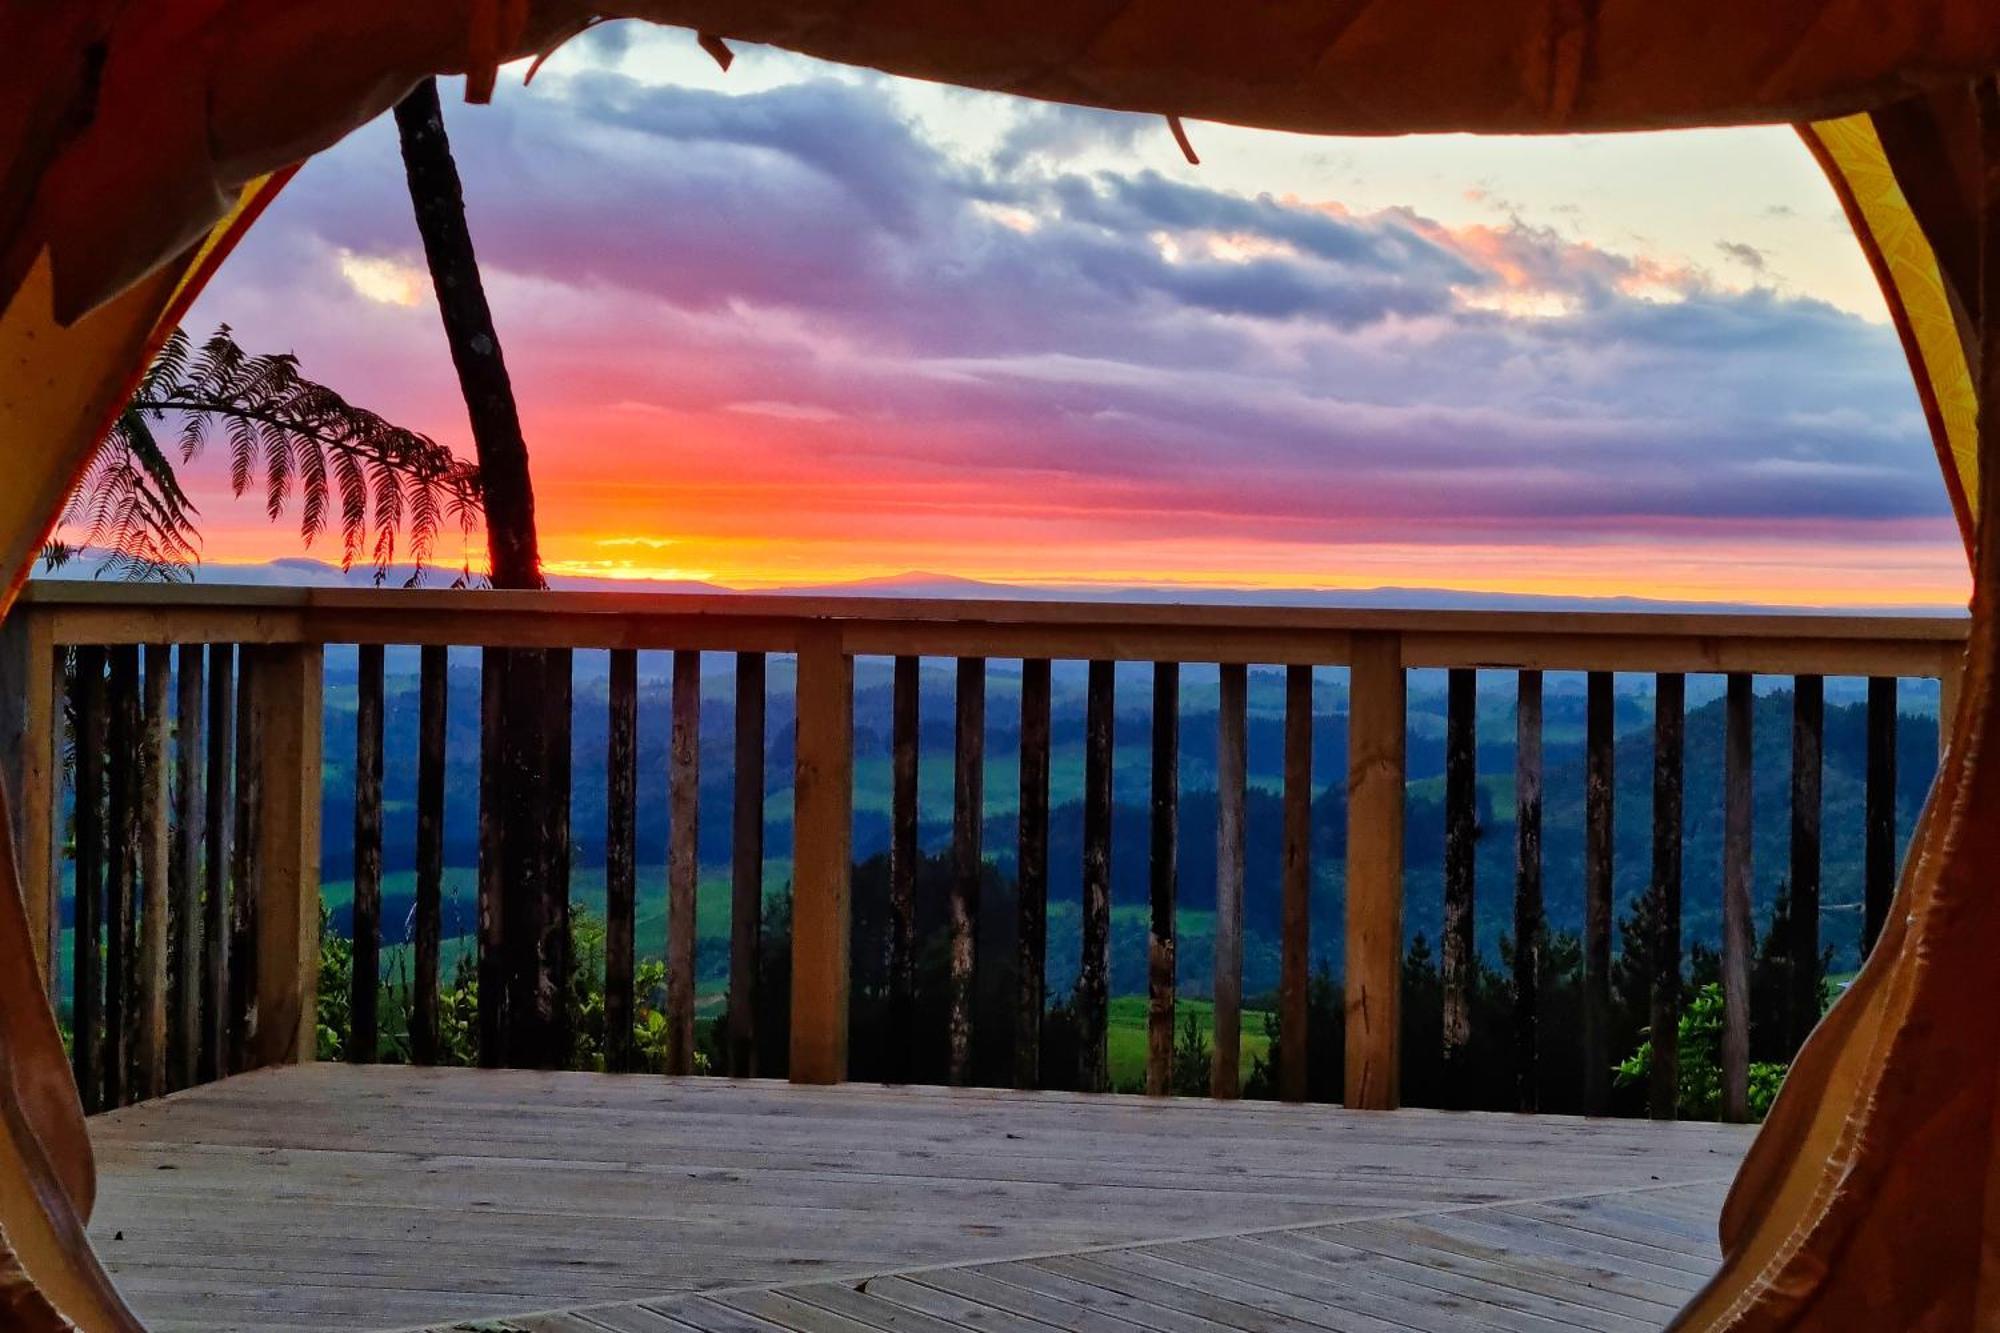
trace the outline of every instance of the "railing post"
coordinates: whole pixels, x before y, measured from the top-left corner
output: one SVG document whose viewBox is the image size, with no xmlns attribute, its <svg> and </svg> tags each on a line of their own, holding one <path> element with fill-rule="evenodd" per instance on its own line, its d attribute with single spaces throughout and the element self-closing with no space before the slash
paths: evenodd
<svg viewBox="0 0 2000 1333">
<path fill-rule="evenodd" d="M 318 644 L 288 644 L 244 649 L 255 665 L 248 674 L 255 697 L 254 758 L 260 778 L 253 816 L 256 821 L 256 950 L 255 1001 L 247 1054 L 250 1067 L 309 1061 L 315 1058 L 320 886 L 322 735 L 322 651 Z"/>
<path fill-rule="evenodd" d="M 1027 659 L 1022 666 L 1019 781 L 1020 793 L 1017 850 L 1018 888 L 1018 962 L 1014 1065 L 1014 1085 L 1018 1088 L 1037 1088 L 1041 1083 L 1040 1052 L 1045 1001 L 1048 838 L 1052 669 L 1048 659 Z"/>
<path fill-rule="evenodd" d="M 1403 847 L 1406 761 L 1406 689 L 1399 634 L 1368 631 L 1354 635 L 1350 659 L 1348 797 L 1347 930 L 1345 968 L 1345 1104 L 1352 1108 L 1391 1109 L 1400 1103 L 1400 1002 L 1403 917 Z"/>
<path fill-rule="evenodd" d="M 955 1086 L 967 1085 L 972 1079 L 974 1009 L 978 958 L 977 942 L 983 867 L 983 797 L 986 666 L 984 658 L 964 657 L 957 660 L 956 681 L 953 847 L 952 878 L 949 899 L 948 1082 Z"/>
<path fill-rule="evenodd" d="M 699 879 L 699 776 L 701 685 L 701 653 L 683 648 L 674 652 L 671 703 L 669 799 L 670 810 L 668 936 L 667 943 L 667 1074 L 688 1075 L 694 1073 L 694 1026 L 697 902 Z"/>
<path fill-rule="evenodd" d="M 1940 698 L 1938 722 L 1938 753 L 1941 761 L 1949 747 L 1963 678 L 1966 649 L 1964 643 L 1953 643 L 1946 646 L 1940 654 L 1939 677 Z"/>
<path fill-rule="evenodd" d="M 1305 1101 L 1310 1089 L 1308 1024 L 1310 973 L 1313 667 L 1296 663 L 1287 668 L 1283 800 L 1281 994 L 1280 1096 L 1286 1101 Z"/>
<path fill-rule="evenodd" d="M 59 702 L 57 687 L 59 667 L 46 618 L 19 604 L 0 623 L 0 782 L 5 782 L 21 884 L 35 956 L 47 993 L 54 994 L 56 945 L 60 935 L 55 892 L 61 880 L 54 865 L 59 843 L 55 836 Z"/>
<path fill-rule="evenodd" d="M 1817 976 L 1819 954 L 1822 851 L 1821 827 L 1823 770 L 1824 678 L 1817 674 L 1795 676 L 1792 750 L 1788 961 L 1792 970 L 1791 1014 L 1786 1037 L 1793 1050 L 1802 1044 L 1819 1019 L 1820 1001 Z"/>
<path fill-rule="evenodd" d="M 895 659 L 892 690 L 892 827 L 889 854 L 889 879 L 888 1012 L 891 1032 L 908 1033 L 915 1023 L 915 913 L 917 870 L 919 860 L 920 660 L 906 654 Z M 910 1042 L 893 1039 L 884 1052 L 885 1081 L 896 1083 L 907 1081 L 911 1064 Z"/>
<path fill-rule="evenodd" d="M 836 626 L 814 627 L 802 635 L 798 655 L 794 842 L 793 965 L 789 1074 L 794 1083 L 840 1083 L 847 1071 L 850 969 L 852 784 L 852 666 Z"/>
<path fill-rule="evenodd" d="M 1867 722 L 1864 867 L 1864 906 L 1860 951 L 1864 958 L 1869 955 L 1886 922 L 1897 879 L 1897 816 L 1896 809 L 1897 765 L 1898 681 L 1895 677 L 1874 677 L 1869 680 Z"/>
</svg>

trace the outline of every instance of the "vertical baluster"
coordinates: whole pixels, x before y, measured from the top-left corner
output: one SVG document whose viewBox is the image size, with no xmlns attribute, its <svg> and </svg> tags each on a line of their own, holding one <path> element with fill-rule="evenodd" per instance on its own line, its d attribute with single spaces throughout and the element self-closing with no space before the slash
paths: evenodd
<svg viewBox="0 0 2000 1333">
<path fill-rule="evenodd" d="M 230 1004 L 228 950 L 230 939 L 229 887 L 236 854 L 232 779 L 236 766 L 235 649 L 233 644 L 217 643 L 208 648 L 205 855 L 203 869 L 200 983 L 200 1046 L 196 1075 L 198 1083 L 216 1080 L 229 1070 Z"/>
<path fill-rule="evenodd" d="M 1280 1007 L 1280 1096 L 1286 1101 L 1305 1101 L 1309 1090 L 1309 988 L 1310 984 L 1312 741 L 1313 669 L 1308 665 L 1292 665 L 1286 672 Z"/>
<path fill-rule="evenodd" d="M 1795 677 L 1791 787 L 1789 945 L 1787 951 L 1792 971 L 1791 1015 L 1788 1026 L 1791 1045 L 1796 1049 L 1818 1021 L 1820 1006 L 1818 985 L 1823 733 L 1824 719 L 1824 681 L 1818 674 Z"/>
<path fill-rule="evenodd" d="M 1217 799 L 1217 861 L 1214 960 L 1214 1031 L 1210 1077 L 1211 1097 L 1234 1099 L 1240 1093 L 1243 927 L 1246 847 L 1247 719 L 1247 668 L 1241 664 L 1223 664 L 1220 669 L 1218 702 Z"/>
<path fill-rule="evenodd" d="M 123 1106 L 129 1099 L 136 1001 L 133 899 L 137 885 L 138 785 L 140 708 L 139 654 L 136 646 L 120 645 L 110 649 L 106 887 L 105 1047 L 104 1100 L 107 1106 Z"/>
<path fill-rule="evenodd" d="M 1441 952 L 1443 1073 L 1446 1104 L 1464 1107 L 1474 1098 L 1465 1061 L 1471 1034 L 1472 989 L 1477 968 L 1475 924 L 1476 758 L 1476 673 L 1468 669 L 1453 669 L 1448 674 L 1442 946 Z"/>
<path fill-rule="evenodd" d="M 421 650 L 420 667 L 417 790 L 416 873 L 412 931 L 413 989 L 410 1024 L 411 1060 L 417 1065 L 435 1064 L 439 1053 L 439 1001 L 449 663 L 449 649 L 440 645 L 427 645 Z"/>
<path fill-rule="evenodd" d="M 1652 1060 L 1649 1111 L 1654 1119 L 1675 1119 L 1678 1099 L 1678 1026 L 1681 1010 L 1682 792 L 1685 713 L 1685 678 L 1677 673 L 1662 673 L 1657 676 L 1656 697 L 1653 832 L 1653 886 L 1656 931 L 1653 964 L 1650 1043 Z"/>
<path fill-rule="evenodd" d="M 1014 1049 L 1014 1085 L 1028 1090 L 1040 1085 L 1040 1050 L 1045 999 L 1048 833 L 1050 774 L 1051 665 L 1048 659 L 1027 659 L 1022 664 L 1020 748 L 1020 792 L 1017 855 L 1018 889 L 1018 989 Z"/>
<path fill-rule="evenodd" d="M 493 1068 L 503 1064 L 509 973 L 506 945 L 505 825 L 502 733 L 506 711 L 509 669 L 514 657 L 508 650 L 490 646 L 482 649 L 477 892 L 477 1042 L 479 1066 Z"/>
<path fill-rule="evenodd" d="M 76 762 L 74 784 L 74 834 L 75 838 L 72 1013 L 73 1039 L 72 1065 L 82 1104 L 88 1113 L 104 1107 L 101 1054 L 103 1046 L 102 963 L 105 851 L 104 802 L 104 762 L 108 736 L 108 705 L 105 682 L 106 654 L 102 647 L 84 646 L 75 650 L 73 695 L 76 718 Z"/>
<path fill-rule="evenodd" d="M 1583 1104 L 1586 1115 L 1608 1114 L 1611 1061 L 1609 1028 L 1613 890 L 1615 751 L 1613 678 L 1610 672 L 1594 671 L 1587 676 L 1586 722 L 1585 875 L 1582 1020 L 1583 1072 Z"/>
<path fill-rule="evenodd" d="M 552 979 L 558 993 L 549 1020 L 549 1045 L 539 1063 L 546 1067 L 568 1067 L 575 1048 L 570 1006 L 562 997 L 570 970 L 571 910 L 571 808 L 572 804 L 574 648 L 561 647 L 544 650 L 544 679 L 542 740 L 547 752 L 543 764 L 543 790 L 539 804 L 542 826 L 541 854 L 547 907 L 540 963 L 543 978 Z"/>
<path fill-rule="evenodd" d="M 1518 672 L 1517 695 L 1516 805 L 1516 877 L 1514 911 L 1514 971 L 1516 1108 L 1524 1113 L 1537 1111 L 1539 1103 L 1539 1007 L 1545 934 L 1541 840 L 1542 830 L 1543 677 L 1539 669 Z"/>
<path fill-rule="evenodd" d="M 919 852 L 920 660 L 913 656 L 899 656 L 894 661 L 892 709 L 892 822 L 889 854 L 888 1033 L 908 1034 L 915 1023 L 915 898 Z M 892 1036 L 884 1053 L 884 1073 L 889 1082 L 906 1082 L 911 1070 L 911 1042 Z"/>
<path fill-rule="evenodd" d="M 1347 922 L 1345 968 L 1345 1105 L 1358 1109 L 1391 1109 L 1400 1104 L 1400 1026 L 1403 924 L 1403 850 L 1406 766 L 1406 688 L 1399 635 L 1370 632 L 1355 634 L 1351 649 L 1349 699 Z"/>
<path fill-rule="evenodd" d="M 1964 644 L 1953 644 L 1941 650 L 1939 668 L 1939 704 L 1938 755 L 1941 762 L 1948 750 L 1956 717 L 1965 668 L 1966 652 Z"/>
<path fill-rule="evenodd" d="M 637 652 L 631 649 L 616 649 L 610 653 L 606 779 L 606 923 L 604 1024 L 606 1068 L 612 1072 L 628 1072 L 634 1065 L 634 961 L 636 929 L 636 781 Z M 732 1014 L 740 997 L 732 993 Z"/>
<path fill-rule="evenodd" d="M 1178 810 L 1179 668 L 1177 663 L 1156 662 L 1153 668 L 1150 838 L 1149 859 L 1148 1040 L 1145 1080 L 1148 1095 L 1163 1096 L 1172 1091 L 1176 989 L 1176 937 Z"/>
<path fill-rule="evenodd" d="M 765 759 L 766 659 L 762 652 L 741 652 L 736 655 L 734 741 L 730 984 L 729 1007 L 729 1072 L 736 1077 L 755 1077 L 758 1071 L 758 975 L 762 949 Z"/>
<path fill-rule="evenodd" d="M 952 888 L 949 902 L 950 946 L 949 1082 L 955 1086 L 969 1083 L 972 1071 L 972 1032 L 977 966 L 977 935 L 981 897 L 983 801 L 983 756 L 985 705 L 985 660 L 978 658 L 960 658 L 957 664 Z"/>
<path fill-rule="evenodd" d="M 693 1073 L 698 850 L 699 731 L 701 695 L 700 652 L 678 649 L 673 656 L 671 743 L 669 790 L 670 810 L 668 955 L 668 1048 L 666 1073 L 681 1075 Z"/>
<path fill-rule="evenodd" d="M 357 654 L 355 786 L 353 824 L 352 962 L 350 980 L 350 1034 L 345 1057 L 352 1063 L 373 1063 L 377 1048 L 383 830 L 382 807 L 385 649 L 379 644 L 360 644 Z"/>
<path fill-rule="evenodd" d="M 254 651 L 246 644 L 239 655 L 236 677 L 235 724 L 235 833 L 232 848 L 227 990 L 227 1048 L 223 1071 L 234 1074 L 250 1067 L 250 1038 L 256 1015 L 256 986 L 259 969 L 259 895 L 262 877 L 260 863 L 262 788 L 262 726 L 256 680 L 261 665 Z"/>
<path fill-rule="evenodd" d="M 1892 677 L 1876 677 L 1869 680 L 1868 697 L 1865 869 L 1861 951 L 1864 957 L 1870 953 L 1887 919 L 1896 879 L 1896 822 L 1898 680 Z"/>
<path fill-rule="evenodd" d="M 1077 990 L 1077 1023 L 1079 1038 L 1078 1087 L 1089 1092 L 1109 1091 L 1108 1010 L 1110 922 L 1110 844 L 1112 800 L 1115 663 L 1100 660 L 1089 663 L 1087 688 L 1083 828 L 1081 959 Z"/>
<path fill-rule="evenodd" d="M 794 934 L 789 1077 L 797 1083 L 837 1083 L 846 1077 L 850 983 L 853 733 L 852 664 L 836 626 L 815 626 L 802 633 L 798 656 L 795 800 Z"/>
<path fill-rule="evenodd" d="M 148 1099 L 163 1095 L 167 1089 L 168 1059 L 168 941 L 170 834 L 167 758 L 171 688 L 171 650 L 166 644 L 149 644 L 144 647 L 144 696 L 140 744 L 138 820 L 139 832 L 139 900 L 141 909 L 138 927 L 136 1097 Z"/>
<path fill-rule="evenodd" d="M 1722 1044 L 1722 1119 L 1739 1123 L 1748 1119 L 1749 992 L 1752 939 L 1753 728 L 1754 710 L 1753 682 L 1749 674 L 1737 673 L 1728 677 L 1725 737 L 1725 807 L 1723 893 L 1722 985 L 1725 1011 Z"/>
<path fill-rule="evenodd" d="M 169 953 L 172 959 L 172 1050 L 171 1085 L 175 1090 L 191 1086 L 197 1079 L 201 1037 L 200 1013 L 201 873 L 204 832 L 203 756 L 204 650 L 200 645 L 182 644 L 177 651 L 176 743 L 174 756 L 172 873 Z"/>
</svg>

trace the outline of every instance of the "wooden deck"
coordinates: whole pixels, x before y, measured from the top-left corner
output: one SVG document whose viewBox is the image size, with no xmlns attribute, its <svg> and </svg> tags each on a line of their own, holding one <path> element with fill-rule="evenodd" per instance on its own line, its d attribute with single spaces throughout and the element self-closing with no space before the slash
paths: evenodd
<svg viewBox="0 0 2000 1333">
<path fill-rule="evenodd" d="M 255 1073 L 94 1119 L 101 1185 L 92 1238 L 130 1300 L 155 1330 L 469 1328 L 547 1333 L 724 1330 L 1100 1333 L 1341 1330 L 1630 1329 L 1658 1327 L 1715 1266 L 1714 1216 L 1751 1131 L 1731 1127 L 1106 1097 L 590 1075 L 305 1066 Z"/>
</svg>

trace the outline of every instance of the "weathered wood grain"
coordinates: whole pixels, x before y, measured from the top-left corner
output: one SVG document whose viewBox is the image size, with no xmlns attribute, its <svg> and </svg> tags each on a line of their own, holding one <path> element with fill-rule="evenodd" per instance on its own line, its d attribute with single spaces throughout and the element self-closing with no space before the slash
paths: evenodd
<svg viewBox="0 0 2000 1333">
<path fill-rule="evenodd" d="M 164 644 L 148 644 L 143 648 L 144 676 L 138 779 L 138 901 L 137 1010 L 134 1095 L 143 1099 L 161 1096 L 168 1088 L 169 1026 L 168 1022 L 170 877 L 171 849 L 168 762 L 171 686 L 171 648 Z"/>
<path fill-rule="evenodd" d="M 1586 1114 L 1603 1115 L 1609 1110 L 1611 1055 L 1610 1024 L 1614 847 L 1615 744 L 1613 678 L 1609 672 L 1592 672 L 1587 679 L 1586 720 L 1585 861 L 1582 1012 L 1583 1104 Z"/>
<path fill-rule="evenodd" d="M 1401 647 L 1394 635 L 1357 636 L 1350 671 L 1350 720 L 1348 765 L 1347 922 L 1345 981 L 1345 1103 L 1352 1108 L 1385 1109 L 1400 1105 L 1400 1056 L 1406 719 L 1406 690 Z"/>
<path fill-rule="evenodd" d="M 1789 1025 L 1793 1046 L 1801 1044 L 1821 1017 L 1817 962 L 1820 951 L 1821 826 L 1824 712 L 1824 680 L 1820 675 L 1799 675 L 1794 681 L 1789 882 L 1789 954 L 1793 984 Z"/>
<path fill-rule="evenodd" d="M 173 904 L 169 922 L 171 1051 L 170 1058 L 170 1088 L 177 1089 L 193 1085 L 198 1078 L 202 1031 L 202 993 L 200 960 L 203 949 L 202 908 L 205 819 L 204 768 L 205 648 L 184 643 L 176 650 L 176 695 L 172 798 L 173 803 L 170 890 Z"/>
<path fill-rule="evenodd" d="M 1176 995 L 1176 916 L 1178 889 L 1179 778 L 1179 664 L 1163 662 L 1153 665 L 1149 866 L 1148 1011 L 1145 1086 L 1148 1095 L 1164 1096 L 1172 1092 Z M 1218 946 L 1220 950 L 1221 880 L 1226 873 L 1218 864 Z"/>
<path fill-rule="evenodd" d="M 1897 780 L 1898 680 L 1890 677 L 1874 677 L 1869 680 L 1868 694 L 1865 807 L 1864 904 L 1860 947 L 1864 957 L 1870 953 L 1887 920 L 1897 877 L 1897 826 L 1896 793 Z"/>
<path fill-rule="evenodd" d="M 1651 1070 L 1648 1111 L 1654 1119 L 1673 1119 L 1677 1113 L 1679 1078 L 1679 1023 L 1682 1001 L 1681 950 L 1683 802 L 1685 714 L 1685 680 L 1680 674 L 1662 673 L 1656 677 L 1652 849 L 1653 875 L 1651 887 L 1655 915 L 1652 960 L 1650 1024 Z"/>
<path fill-rule="evenodd" d="M 1311 837 L 1313 785 L 1312 748 L 1313 668 L 1296 665 L 1287 668 L 1284 767 L 1284 824 L 1282 866 L 1280 1023 L 1280 1096 L 1287 1101 L 1304 1101 L 1309 1088 L 1309 1006 L 1312 872 Z"/>
<path fill-rule="evenodd" d="M 1445 1105 L 1469 1106 L 1473 1095 L 1465 1062 L 1472 1035 L 1472 989 L 1477 970 L 1475 907 L 1475 864 L 1477 828 L 1476 715 L 1476 673 L 1469 669 L 1453 669 L 1448 673 L 1445 766 L 1445 838 L 1443 876 L 1443 916 L 1440 969 L 1443 996 L 1442 1051 Z"/>
<path fill-rule="evenodd" d="M 1111 661 L 1093 660 L 1088 669 L 1085 733 L 1085 770 L 1083 812 L 1081 961 L 1076 993 L 1076 1016 L 1079 1038 L 1078 1086 L 1088 1092 L 1109 1091 L 1108 1028 L 1113 731 L 1115 703 L 1115 666 Z"/>
<path fill-rule="evenodd" d="M 1521 671 L 1517 683 L 1516 734 L 1516 860 L 1513 932 L 1514 1026 L 1516 1110 L 1534 1112 L 1539 1104 L 1540 1001 L 1542 988 L 1542 962 L 1546 939 L 1542 868 L 1543 677 L 1540 671 Z"/>
<path fill-rule="evenodd" d="M 837 633 L 808 636 L 799 646 L 794 807 L 793 965 L 789 1073 L 794 1082 L 834 1083 L 846 1078 L 850 984 L 852 783 L 853 741 L 852 661 L 843 650 Z"/>
<path fill-rule="evenodd" d="M 1247 670 L 1242 664 L 1224 663 L 1220 669 L 1218 705 L 1217 794 L 1217 860 L 1213 990 L 1214 998 L 1214 1027 L 1210 1080 L 1210 1096 L 1228 1099 L 1240 1094 L 1241 1026 L 1246 848 L 1247 722 Z"/>
<path fill-rule="evenodd" d="M 1725 730 L 1722 986 L 1725 1010 L 1722 1046 L 1722 1118 L 1735 1122 L 1747 1121 L 1750 1011 L 1750 971 L 1753 936 L 1752 908 L 1753 752 L 1754 695 L 1752 677 L 1741 673 L 1730 676 L 1727 684 Z"/>
<path fill-rule="evenodd" d="M 413 986 L 410 1040 L 413 1061 L 420 1065 L 435 1063 L 439 1053 L 442 890 L 446 785 L 446 743 L 448 731 L 448 649 L 425 645 L 420 654 L 416 851 L 416 876 L 412 934 Z"/>
<path fill-rule="evenodd" d="M 635 650 L 618 649 L 610 654 L 607 693 L 606 823 L 606 925 L 604 1014 L 606 1067 L 614 1073 L 634 1068 L 637 814 L 637 655 Z M 735 1008 L 741 1001 L 732 967 L 731 1027 L 735 1026 Z"/>
<path fill-rule="evenodd" d="M 916 878 L 921 854 L 918 841 L 919 822 L 920 706 L 921 663 L 917 657 L 907 655 L 896 658 L 893 670 L 891 763 L 892 771 L 889 908 L 888 973 L 890 1031 L 909 1032 L 915 1022 Z M 912 1058 L 908 1042 L 892 1040 L 886 1053 L 885 1074 L 890 1082 L 906 1082 Z"/>
<path fill-rule="evenodd" d="M 138 1002 L 135 903 L 139 877 L 138 850 L 140 820 L 141 708 L 140 656 L 137 645 L 119 645 L 109 650 L 107 764 L 105 962 L 104 991 L 104 1102 L 117 1107 L 132 1100 Z"/>
<path fill-rule="evenodd" d="M 728 1020 L 729 1073 L 737 1077 L 755 1077 L 758 1071 L 758 978 L 762 948 L 767 662 L 763 653 L 745 652 L 736 654 L 734 733 L 730 986 Z"/>
<path fill-rule="evenodd" d="M 949 934 L 949 1059 L 947 1077 L 954 1086 L 971 1081 L 973 1052 L 973 1015 L 978 965 L 977 951 L 983 857 L 986 664 L 984 658 L 966 657 L 957 661 L 952 862 L 952 874 L 948 908 Z"/>
<path fill-rule="evenodd" d="M 209 647 L 207 668 L 206 851 L 203 870 L 202 947 L 200 979 L 202 1019 L 197 1081 L 207 1082 L 228 1073 L 230 1020 L 229 950 L 233 918 L 230 897 L 232 878 L 237 862 L 233 781 L 236 770 L 236 650 L 234 644 L 218 643 Z"/>
<path fill-rule="evenodd" d="M 383 842 L 384 687 L 385 653 L 383 646 L 363 644 L 357 652 L 356 733 L 353 828 L 352 965 L 350 980 L 350 1032 L 345 1055 L 350 1063 L 371 1063 L 376 1057 L 379 1038 L 378 1002 L 380 978 Z"/>
<path fill-rule="evenodd" d="M 673 656 L 669 789 L 670 827 L 668 858 L 667 981 L 667 1073 L 692 1074 L 694 1065 L 697 892 L 699 880 L 699 793 L 701 653 L 682 649 Z"/>
<path fill-rule="evenodd" d="M 75 847 L 73 953 L 73 1035 L 72 1068 L 84 1110 L 93 1112 L 103 1107 L 103 943 L 105 871 L 105 758 L 108 741 L 108 705 L 105 650 L 97 646 L 77 647 L 70 690 L 76 718 L 77 752 L 73 791 Z"/>
<path fill-rule="evenodd" d="M 1050 780 L 1051 663 L 1046 659 L 1028 659 L 1022 663 L 1019 783 L 1020 787 L 1017 856 L 1017 999 L 1015 1004 L 1014 1083 L 1017 1088 L 1036 1088 L 1041 1082 L 1040 1052 L 1046 996 L 1047 905 Z"/>
</svg>

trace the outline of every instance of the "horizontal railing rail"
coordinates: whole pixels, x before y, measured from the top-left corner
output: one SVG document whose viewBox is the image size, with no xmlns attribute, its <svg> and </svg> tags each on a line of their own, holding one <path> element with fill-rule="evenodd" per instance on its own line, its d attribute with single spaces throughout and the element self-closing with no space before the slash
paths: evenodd
<svg viewBox="0 0 2000 1333">
<path fill-rule="evenodd" d="M 55 991 L 64 862 L 74 883 L 70 1015 L 86 1103 L 102 1107 L 252 1066 L 313 1057 L 317 974 L 324 645 L 357 645 L 352 1044 L 359 1059 L 374 1050 L 382 907 L 384 646 L 421 647 L 409 1055 L 437 1059 L 443 853 L 446 789 L 447 648 L 553 649 L 545 707 L 568 720 L 571 650 L 609 649 L 604 1063 L 631 1068 L 635 993 L 638 651 L 672 650 L 665 1068 L 692 1070 L 701 654 L 736 655 L 727 1072 L 756 1073 L 768 656 L 796 658 L 788 1074 L 799 1081 L 845 1079 L 853 977 L 854 659 L 893 658 L 886 1003 L 894 1019 L 909 1019 L 917 948 L 919 658 L 956 658 L 951 879 L 946 912 L 950 1078 L 971 1077 L 989 659 L 1020 659 L 1017 959 L 1010 1067 L 1015 1083 L 1039 1086 L 1047 942 L 1051 661 L 1088 662 L 1082 809 L 1082 948 L 1074 1003 L 1080 1087 L 1106 1089 L 1115 663 L 1152 663 L 1147 1090 L 1173 1087 L 1181 664 L 1218 664 L 1212 1094 L 1238 1095 L 1244 933 L 1247 669 L 1284 668 L 1278 1091 L 1306 1095 L 1315 667 L 1347 669 L 1343 1086 L 1349 1105 L 1387 1107 L 1400 1102 L 1408 670 L 1446 670 L 1441 1046 L 1448 1085 L 1467 1048 L 1475 980 L 1476 671 L 1516 672 L 1514 940 L 1542 938 L 1542 673 L 1588 672 L 1582 1028 L 1585 1109 L 1608 1105 L 1614 672 L 1655 677 L 1652 889 L 1665 910 L 1649 951 L 1654 980 L 1652 1109 L 1672 1115 L 1682 953 L 1679 929 L 1685 675 L 1725 675 L 1724 1113 L 1746 1115 L 1752 675 L 1794 676 L 1791 837 L 1794 948 L 1816 957 L 1823 678 L 1869 678 L 1865 940 L 1874 938 L 1894 883 L 1896 680 L 1939 679 L 1941 720 L 1953 713 L 1966 621 L 1947 617 L 1401 610 L 789 596 L 33 584 L 0 631 L 0 734 L 41 963 Z M 1539 947 L 1515 947 L 1511 975 L 1519 1105 L 1534 1106 Z M 552 756 L 536 778 L 562 808 L 557 896 L 566 904 L 569 760 Z M 485 957 L 507 888 L 482 872 L 479 939 Z M 480 726 L 507 725 L 490 696 Z"/>
</svg>

